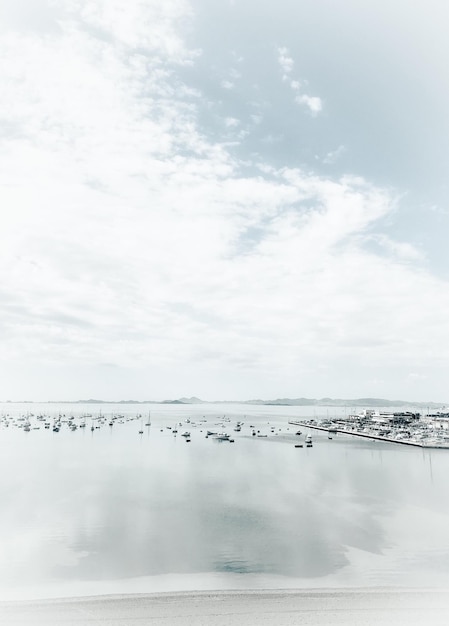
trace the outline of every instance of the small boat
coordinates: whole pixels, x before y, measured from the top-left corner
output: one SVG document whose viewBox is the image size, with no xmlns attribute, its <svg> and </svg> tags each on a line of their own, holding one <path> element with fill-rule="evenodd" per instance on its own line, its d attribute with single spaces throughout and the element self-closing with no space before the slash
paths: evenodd
<svg viewBox="0 0 449 626">
<path fill-rule="evenodd" d="M 230 437 L 228 434 L 223 432 L 224 433 L 219 433 L 214 435 L 214 439 L 220 441 L 229 441 Z"/>
<path fill-rule="evenodd" d="M 299 444 L 295 444 L 295 448 L 303 448 L 303 444 L 301 443 Z"/>
<path fill-rule="evenodd" d="M 186 439 L 190 438 L 190 432 L 186 431 L 184 432 L 183 432 L 181 436 L 186 438 Z"/>
</svg>

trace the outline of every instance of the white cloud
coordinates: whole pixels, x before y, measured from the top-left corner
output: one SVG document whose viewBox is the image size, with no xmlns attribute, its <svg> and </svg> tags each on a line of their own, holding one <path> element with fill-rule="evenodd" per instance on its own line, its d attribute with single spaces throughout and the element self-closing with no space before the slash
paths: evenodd
<svg viewBox="0 0 449 626">
<path fill-rule="evenodd" d="M 428 210 L 440 215 L 445 216 L 449 215 L 449 208 L 434 204 L 428 207 Z"/>
<path fill-rule="evenodd" d="M 261 138 L 261 143 L 268 144 L 273 144 L 281 142 L 284 138 L 285 137 L 281 134 L 274 134 L 270 133 Z"/>
<path fill-rule="evenodd" d="M 416 247 L 407 242 L 396 241 L 385 235 L 371 235 L 368 239 L 375 241 L 387 251 L 399 259 L 406 261 L 423 261 L 425 257 L 422 251 L 417 249 Z"/>
<path fill-rule="evenodd" d="M 261 114 L 252 114 L 250 117 L 251 121 L 256 125 L 259 125 L 263 120 L 263 115 Z"/>
<path fill-rule="evenodd" d="M 110 39 L 115 45 L 120 44 L 135 50 L 139 49 L 151 53 L 156 53 L 173 62 L 184 63 L 190 63 L 197 53 L 186 49 L 183 40 L 178 31 L 178 25 L 184 20 L 192 15 L 192 10 L 188 2 L 181 0 L 168 0 L 162 3 L 157 0 L 135 0 L 125 4 L 119 0 L 60 0 L 59 4 L 68 7 L 74 17 L 81 20 L 85 24 L 98 29 L 99 33 Z"/>
<path fill-rule="evenodd" d="M 235 81 L 241 78 L 241 72 L 240 72 L 234 68 L 232 68 L 228 70 L 227 75 L 228 73 L 228 78 L 224 78 L 220 83 L 221 87 L 225 89 L 230 90 L 235 89 L 236 85 Z"/>
<path fill-rule="evenodd" d="M 225 126 L 228 128 L 234 128 L 239 126 L 240 125 L 240 121 L 237 119 L 232 117 L 228 117 L 224 119 L 225 123 Z"/>
<path fill-rule="evenodd" d="M 305 94 L 298 96 L 294 99 L 297 103 L 306 105 L 313 114 L 319 113 L 323 109 L 323 104 L 321 98 L 314 96 L 309 96 Z"/>
<path fill-rule="evenodd" d="M 10 34 L 0 42 L 1 56 L 10 60 L 1 67 L 3 136 L 0 149 L 1 187 L 0 275 L 2 362 L 6 382 L 15 362 L 79 367 L 78 372 L 107 363 L 154 372 L 165 370 L 167 378 L 187 370 L 192 378 L 205 370 L 235 376 L 236 370 L 247 375 L 263 396 L 267 380 L 313 380 L 313 371 L 347 364 L 414 367 L 413 362 L 449 364 L 449 333 L 446 320 L 448 286 L 420 268 L 420 258 L 408 244 L 380 237 L 381 253 L 366 251 L 367 232 L 394 209 L 394 198 L 363 180 L 349 177 L 333 181 L 292 167 L 276 168 L 267 163 L 236 157 L 226 145 L 210 140 L 201 132 L 198 118 L 202 94 L 180 81 L 175 68 L 194 61 L 196 55 L 184 45 L 179 15 L 191 15 L 185 3 L 132 2 L 128 14 L 122 15 L 120 3 L 77 1 L 57 34 Z M 241 132 L 238 118 L 227 116 L 224 126 Z M 293 67 L 286 50 L 282 49 L 284 69 Z M 33 386 L 32 375 L 20 384 Z M 267 141 L 276 141 L 274 134 L 267 133 Z"/>
<path fill-rule="evenodd" d="M 339 145 L 335 150 L 331 151 L 328 152 L 322 161 L 325 164 L 332 164 L 336 162 L 340 157 L 342 155 L 346 152 L 346 147 L 343 145 Z"/>
<path fill-rule="evenodd" d="M 316 96 L 311 96 L 301 92 L 301 84 L 299 80 L 289 78 L 294 68 L 294 62 L 286 47 L 280 47 L 277 49 L 278 61 L 282 74 L 282 81 L 289 81 L 290 87 L 295 94 L 295 102 L 308 108 L 313 115 L 320 113 L 323 107 L 323 103 L 320 97 Z"/>
<path fill-rule="evenodd" d="M 426 380 L 429 378 L 426 375 L 418 373 L 411 373 L 410 372 L 409 377 L 412 381 L 419 381 Z"/>
<path fill-rule="evenodd" d="M 280 47 L 277 49 L 278 57 L 278 62 L 280 66 L 283 73 L 282 79 L 287 80 L 289 75 L 293 70 L 294 66 L 294 62 L 289 53 L 287 47 Z"/>
</svg>

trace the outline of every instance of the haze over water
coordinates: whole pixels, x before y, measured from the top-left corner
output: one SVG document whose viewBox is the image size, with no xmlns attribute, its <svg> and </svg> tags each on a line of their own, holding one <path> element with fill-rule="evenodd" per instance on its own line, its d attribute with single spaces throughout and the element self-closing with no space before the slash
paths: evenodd
<svg viewBox="0 0 449 626">
<path fill-rule="evenodd" d="M 0 591 L 3 598 L 182 589 L 262 587 L 417 586 L 449 586 L 449 539 L 447 535 L 449 453 L 345 437 L 312 431 L 314 448 L 295 449 L 294 443 L 305 440 L 287 420 L 312 415 L 310 407 L 270 407 L 228 404 L 186 406 L 166 405 L 17 405 L 1 405 L 2 413 L 66 415 L 121 413 L 132 418 L 141 412 L 144 418 L 90 430 L 90 417 L 85 428 L 72 432 L 64 425 L 58 434 L 42 428 L 27 433 L 13 426 L 0 428 L 0 457 L 2 514 L 0 518 Z M 225 430 L 235 438 L 235 443 L 219 442 L 205 436 L 207 430 Z M 252 437 L 250 425 L 254 427 L 267 437 Z M 232 431 L 238 419 L 244 422 L 241 432 Z M 180 435 L 185 429 L 191 432 L 190 444 Z M 151 409 L 151 427 L 141 427 L 146 420 Z M 218 425 L 225 414 L 230 420 L 223 428 Z M 170 429 L 182 421 L 177 437 Z"/>
</svg>

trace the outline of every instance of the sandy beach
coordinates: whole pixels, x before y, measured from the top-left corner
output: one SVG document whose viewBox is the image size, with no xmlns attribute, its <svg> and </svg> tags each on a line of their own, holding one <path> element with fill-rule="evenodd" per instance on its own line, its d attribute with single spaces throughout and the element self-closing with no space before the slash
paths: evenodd
<svg viewBox="0 0 449 626">
<path fill-rule="evenodd" d="M 442 626 L 449 622 L 449 592 L 444 590 L 411 590 L 337 590 L 214 592 L 150 594 L 146 595 L 102 596 L 81 598 L 0 603 L 0 623 L 4 626 L 86 626 L 90 625 L 117 626 L 140 626 L 145 623 L 154 626 L 232 626 L 349 625 L 359 626 L 414 625 Z"/>
</svg>

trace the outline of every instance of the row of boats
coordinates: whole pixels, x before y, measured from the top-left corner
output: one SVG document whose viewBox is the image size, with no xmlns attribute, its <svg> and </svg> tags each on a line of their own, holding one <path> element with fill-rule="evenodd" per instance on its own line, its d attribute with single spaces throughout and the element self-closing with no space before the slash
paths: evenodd
<svg viewBox="0 0 449 626">
<path fill-rule="evenodd" d="M 224 431 L 207 429 L 206 431 L 205 438 L 211 438 L 217 441 L 220 441 L 234 443 L 235 439 L 228 433 Z M 274 426 L 270 426 L 270 433 L 265 433 L 251 424 L 249 426 L 252 437 L 263 438 L 267 438 L 271 435 L 277 436 L 283 430 L 279 427 L 277 432 Z M 313 446 L 312 437 L 309 432 L 305 437 L 303 442 L 295 442 L 295 448 L 301 448 L 305 447 L 310 448 Z M 187 442 L 191 441 L 191 430 L 186 430 L 180 434 Z M 244 423 L 239 421 L 236 424 L 233 430 L 236 432 L 241 432 Z M 178 428 L 166 427 L 166 428 L 171 430 L 173 434 L 178 434 Z M 296 431 L 295 435 L 297 437 L 302 435 L 302 431 Z M 223 423 L 218 423 L 217 426 L 224 427 Z M 178 426 L 181 427 L 183 423 L 179 422 Z M 204 432 L 201 428 L 199 432 Z M 190 423 L 190 419 L 186 421 Z M 288 426 L 286 430 L 290 430 Z"/>
<path fill-rule="evenodd" d="M 306 447 L 310 448 L 313 446 L 312 437 L 309 433 L 305 436 L 305 445 Z M 303 448 L 304 446 L 304 444 L 302 443 L 296 443 L 295 446 L 295 448 Z M 301 431 L 297 431 L 295 435 L 299 436 L 302 434 Z"/>
<path fill-rule="evenodd" d="M 126 415 L 121 413 L 113 414 L 108 416 L 100 414 L 96 416 L 86 413 L 80 416 L 61 414 L 51 416 L 42 414 L 36 415 L 29 413 L 25 415 L 16 416 L 7 414 L 0 415 L 0 428 L 18 428 L 26 432 L 43 429 L 59 433 L 62 429 L 72 431 L 88 429 L 93 432 L 105 427 L 110 428 L 133 421 L 139 423 L 138 434 L 141 435 L 152 425 L 150 412 L 145 418 L 142 414 Z M 190 442 L 193 429 L 205 434 L 205 437 L 220 442 L 234 443 L 236 435 L 249 436 L 256 438 L 266 438 L 283 434 L 283 429 L 269 423 L 265 426 L 261 424 L 250 423 L 246 425 L 244 421 L 236 421 L 233 425 L 229 417 L 224 416 L 212 424 L 204 417 L 196 421 L 189 418 L 172 426 L 160 427 L 161 431 L 168 430 L 175 436 L 179 434 L 186 442 Z M 304 441 L 299 441 L 300 431 L 296 431 L 295 448 L 312 447 L 312 438 L 310 434 L 305 435 Z M 289 426 L 285 430 L 290 431 Z"/>
<path fill-rule="evenodd" d="M 57 433 L 63 428 L 73 431 L 87 428 L 89 419 L 90 431 L 95 431 L 106 425 L 111 427 L 117 424 L 123 424 L 130 421 L 142 419 L 142 415 L 138 414 L 135 416 L 126 416 L 123 414 L 113 414 L 108 417 L 100 414 L 96 418 L 91 414 L 85 414 L 78 416 L 60 414 L 53 416 L 40 414 L 36 415 L 29 413 L 25 415 L 16 416 L 8 414 L 4 414 L 0 415 L 0 427 L 5 428 L 18 428 L 26 432 L 43 429 L 50 430 Z M 146 425 L 150 425 L 150 418 L 149 416 Z"/>
</svg>

